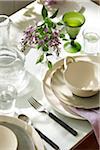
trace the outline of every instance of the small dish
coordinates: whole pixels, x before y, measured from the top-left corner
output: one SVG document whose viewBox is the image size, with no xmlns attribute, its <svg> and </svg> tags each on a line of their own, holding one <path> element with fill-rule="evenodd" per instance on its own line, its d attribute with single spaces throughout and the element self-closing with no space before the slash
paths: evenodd
<svg viewBox="0 0 100 150">
<path fill-rule="evenodd" d="M 98 65 L 95 63 L 94 63 L 87 61 L 74 61 L 69 63 L 68 63 L 67 67 L 64 72 L 64 74 L 63 74 L 66 85 L 69 87 L 73 94 L 77 95 L 75 96 L 85 97 L 89 97 L 94 95 L 97 94 L 100 89 L 99 76 L 99 69 L 100 69 Z"/>
<path fill-rule="evenodd" d="M 17 138 L 18 143 L 17 150 L 36 150 L 36 149 L 40 150 L 44 150 L 44 146 L 42 140 L 34 128 L 29 125 L 27 125 L 27 123 L 21 120 L 14 117 L 6 116 L 4 116 L 0 115 L 0 125 L 4 126 L 8 128 L 13 131 Z M 10 150 L 12 150 L 11 148 Z"/>
<path fill-rule="evenodd" d="M 10 129 L 2 125 L 0 125 L 0 150 L 17 150 L 17 144 L 18 146 L 17 138 L 13 131 Z"/>
</svg>

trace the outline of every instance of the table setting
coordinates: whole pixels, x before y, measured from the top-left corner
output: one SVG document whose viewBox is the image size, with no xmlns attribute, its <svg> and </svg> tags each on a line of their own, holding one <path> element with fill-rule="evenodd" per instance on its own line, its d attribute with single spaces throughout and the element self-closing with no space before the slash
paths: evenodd
<svg viewBox="0 0 100 150">
<path fill-rule="evenodd" d="M 99 112 L 100 114 L 99 105 L 99 93 L 91 93 L 95 95 L 95 96 L 90 97 L 90 98 L 85 95 L 87 97 L 77 97 L 77 96 L 72 94 L 72 90 L 71 92 L 70 89 L 66 89 L 69 87 L 67 87 L 65 82 L 63 78 L 63 62 L 65 62 L 61 60 L 61 61 L 56 63 L 54 67 L 56 66 L 57 67 L 56 69 L 51 71 L 47 76 L 44 80 L 44 91 L 46 96 L 53 107 L 65 115 L 69 115 L 70 113 L 70 117 L 74 117 L 78 119 L 87 119 L 87 120 L 93 117 L 93 113 L 95 115 L 92 111 L 92 110 L 94 111 L 96 110 L 92 108 L 97 108 L 96 111 L 97 109 L 96 115 L 93 120 L 90 120 L 89 120 L 91 124 L 94 119 L 94 123 L 96 118 L 98 121 L 96 120 L 98 128 L 99 130 Z M 88 58 L 84 56 L 83 60 L 86 60 L 90 58 Z M 68 111 L 69 114 L 64 113 L 64 110 Z M 81 58 L 79 57 L 77 58 L 76 56 L 77 59 L 81 60 Z M 60 109 L 59 105 L 63 106 L 63 108 L 61 107 Z M 77 108 L 77 109 L 71 107 L 73 106 Z M 84 113 L 80 111 L 83 109 Z M 97 134 L 99 134 L 99 132 L 97 129 Z M 89 110 L 90 108 L 90 112 L 88 115 Z M 52 100 L 50 99 L 51 97 L 52 95 Z M 86 110 L 86 114 L 85 116 L 85 112 Z M 96 58 L 95 55 L 94 57 Z M 91 61 L 91 56 L 90 59 Z M 99 139 L 98 140 L 99 142 Z"/>
<path fill-rule="evenodd" d="M 85 29 L 88 22 L 87 15 L 88 14 L 90 1 L 85 3 L 72 1 L 47 0 L 47 1 L 38 0 L 31 3 L 26 7 L 9 17 L 5 15 L 0 15 L 0 92 L 0 142 L 1 150 L 21 150 L 25 149 L 34 150 L 69 150 L 82 139 L 93 129 L 99 148 L 100 144 L 99 138 L 100 132 L 99 128 L 100 124 L 100 105 L 99 101 L 100 89 L 100 41 L 99 26 L 93 33 L 90 31 Z M 92 3 L 90 4 L 96 8 L 100 6 Z M 3 135 L 6 140 L 5 141 L 1 140 Z M 26 19 L 33 19 L 32 23 Z M 33 16 L 28 14 L 27 13 L 33 13 Z M 26 20 L 25 24 L 21 25 L 21 24 Z M 9 145 L 10 141 L 12 146 L 11 148 Z M 31 8 L 31 12 L 27 10 Z M 14 142 L 11 142 L 12 138 Z"/>
</svg>

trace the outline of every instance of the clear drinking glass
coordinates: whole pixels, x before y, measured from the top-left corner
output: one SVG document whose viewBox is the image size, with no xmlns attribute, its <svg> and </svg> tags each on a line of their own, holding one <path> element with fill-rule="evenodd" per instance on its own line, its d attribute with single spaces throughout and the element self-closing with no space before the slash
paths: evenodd
<svg viewBox="0 0 100 150">
<path fill-rule="evenodd" d="M 85 54 L 89 54 L 92 55 L 90 54 L 94 55 L 98 53 L 100 53 L 100 29 L 99 29 L 96 27 L 86 27 L 86 29 L 84 29 L 83 33 L 84 47 L 84 52 Z"/>
<path fill-rule="evenodd" d="M 0 15 L 0 46 L 1 46 L 5 45 L 3 46 L 7 45 L 9 38 L 9 34 L 10 22 L 10 18 L 8 16 L 4 15 Z"/>
<path fill-rule="evenodd" d="M 6 84 L 4 85 L 0 85 L 0 114 L 13 114 L 14 113 L 15 105 L 17 94 L 16 88 L 13 86 L 9 84 L 10 85 Z"/>
</svg>

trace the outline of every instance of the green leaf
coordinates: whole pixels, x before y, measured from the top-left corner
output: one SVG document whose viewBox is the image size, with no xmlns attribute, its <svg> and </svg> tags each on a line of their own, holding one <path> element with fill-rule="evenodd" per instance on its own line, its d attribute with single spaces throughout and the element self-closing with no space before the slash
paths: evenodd
<svg viewBox="0 0 100 150">
<path fill-rule="evenodd" d="M 58 13 L 59 9 L 58 8 L 50 18 L 52 19 L 56 17 Z"/>
<path fill-rule="evenodd" d="M 42 12 L 42 16 L 44 20 L 46 17 L 48 17 L 48 13 L 47 10 L 43 4 Z"/>
<path fill-rule="evenodd" d="M 39 33 L 43 32 L 43 28 L 42 27 L 38 27 L 37 30 L 37 32 L 41 32 Z"/>
<path fill-rule="evenodd" d="M 43 46 L 43 50 L 44 52 L 49 50 L 47 46 Z"/>
<path fill-rule="evenodd" d="M 46 17 L 45 22 L 49 28 L 53 28 L 53 24 L 54 24 L 48 17 L 47 19 Z"/>
<path fill-rule="evenodd" d="M 37 64 L 43 61 L 44 57 L 44 54 L 40 55 L 36 62 L 36 64 Z"/>
<path fill-rule="evenodd" d="M 40 49 L 41 45 L 37 45 L 37 49 Z"/>
<path fill-rule="evenodd" d="M 58 22 L 57 25 L 61 26 L 64 25 L 62 22 Z"/>
<path fill-rule="evenodd" d="M 47 53 L 46 56 L 51 56 L 52 54 L 51 53 Z"/>
<path fill-rule="evenodd" d="M 51 69 L 52 67 L 52 63 L 53 62 L 49 61 L 46 63 L 48 64 L 48 68 Z"/>
<path fill-rule="evenodd" d="M 67 41 L 70 39 L 63 38 L 62 40 Z"/>
<path fill-rule="evenodd" d="M 65 38 L 65 36 L 62 32 L 60 35 L 60 38 Z"/>
<path fill-rule="evenodd" d="M 56 27 L 56 24 L 54 22 L 53 24 L 53 29 L 57 28 Z"/>
</svg>

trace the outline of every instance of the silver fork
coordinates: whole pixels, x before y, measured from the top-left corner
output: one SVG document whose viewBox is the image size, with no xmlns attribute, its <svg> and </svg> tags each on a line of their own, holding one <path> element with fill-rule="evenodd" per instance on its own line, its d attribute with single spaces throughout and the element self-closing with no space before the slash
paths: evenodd
<svg viewBox="0 0 100 150">
<path fill-rule="evenodd" d="M 28 100 L 28 101 L 31 105 L 32 106 L 39 112 L 48 114 L 49 118 L 50 117 L 58 123 L 68 131 L 75 136 L 78 134 L 77 131 L 76 131 L 64 122 L 52 113 L 50 112 L 41 104 L 34 98 L 31 96 Z"/>
</svg>

